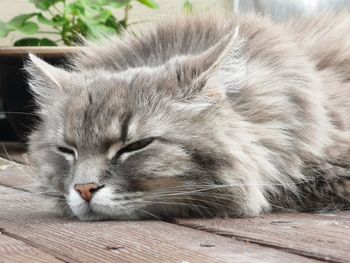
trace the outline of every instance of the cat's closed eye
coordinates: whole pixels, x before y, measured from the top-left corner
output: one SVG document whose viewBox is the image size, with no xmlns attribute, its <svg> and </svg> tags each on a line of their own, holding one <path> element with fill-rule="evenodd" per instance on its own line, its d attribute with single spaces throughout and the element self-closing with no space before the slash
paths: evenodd
<svg viewBox="0 0 350 263">
<path fill-rule="evenodd" d="M 123 153 L 136 151 L 142 149 L 146 147 L 154 141 L 154 138 L 145 138 L 147 139 L 140 140 L 130 144 L 126 146 L 118 151 L 118 156 L 122 155 Z"/>
<path fill-rule="evenodd" d="M 77 151 L 73 148 L 65 146 L 57 146 L 57 148 L 58 152 L 66 156 L 69 156 L 75 159 L 75 161 L 78 157 Z"/>
</svg>

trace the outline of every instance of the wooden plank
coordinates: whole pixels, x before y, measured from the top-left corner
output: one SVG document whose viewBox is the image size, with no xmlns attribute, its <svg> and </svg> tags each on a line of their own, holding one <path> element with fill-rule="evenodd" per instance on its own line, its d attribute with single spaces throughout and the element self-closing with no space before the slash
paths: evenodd
<svg viewBox="0 0 350 263">
<path fill-rule="evenodd" d="M 101 222 L 82 222 L 61 217 L 59 213 L 52 208 L 52 201 L 35 195 L 26 193 L 22 194 L 17 190 L 0 187 L 0 191 L 7 193 L 0 195 L 0 226 L 7 233 L 17 236 L 36 247 L 43 248 L 60 259 L 70 262 L 151 262 L 204 263 L 227 262 L 282 262 L 316 262 L 316 261 L 282 251 L 232 239 L 168 223 L 156 221 L 130 222 L 105 221 Z"/>
<path fill-rule="evenodd" d="M 0 157 L 0 185 L 11 187 L 33 192 L 38 192 L 40 187 L 40 183 L 35 173 L 34 168 L 26 165 L 19 164 L 15 162 L 9 161 Z"/>
<path fill-rule="evenodd" d="M 320 260 L 335 262 L 350 262 L 350 211 L 339 212 L 320 214 L 292 213 L 271 214 L 260 217 L 248 219 L 232 219 L 196 220 L 176 220 L 179 225 L 190 227 L 194 229 L 200 229 L 208 232 L 230 237 L 270 247 L 281 248 L 293 253 L 310 257 Z"/>
<path fill-rule="evenodd" d="M 45 263 L 49 262 L 56 263 L 63 263 L 64 261 L 59 260 L 54 256 L 44 252 L 21 241 L 11 237 L 7 236 L 0 231 L 0 262 L 5 263 L 23 263 L 30 262 Z"/>
<path fill-rule="evenodd" d="M 78 51 L 82 48 L 80 47 L 73 47 L 61 46 L 59 47 L 0 47 L 0 56 L 3 57 L 20 57 L 27 56 L 29 52 L 30 53 L 36 54 L 42 57 L 53 57 L 60 56 L 73 53 Z"/>
</svg>

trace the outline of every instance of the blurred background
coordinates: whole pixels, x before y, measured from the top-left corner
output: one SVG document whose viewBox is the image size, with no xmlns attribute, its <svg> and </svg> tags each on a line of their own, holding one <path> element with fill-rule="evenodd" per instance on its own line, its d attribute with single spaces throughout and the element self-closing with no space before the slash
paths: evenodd
<svg viewBox="0 0 350 263">
<path fill-rule="evenodd" d="M 215 11 L 228 13 L 239 12 L 243 13 L 252 12 L 260 13 L 266 15 L 270 15 L 274 20 L 278 21 L 285 20 L 294 16 L 310 16 L 324 11 L 349 9 L 350 5 L 350 0 L 153 0 L 157 4 L 157 8 L 150 8 L 138 3 L 132 3 L 132 7 L 129 13 L 129 21 L 135 29 L 142 29 L 153 25 L 158 19 L 171 16 L 185 12 L 200 12 Z M 46 0 L 0 0 L 0 21 L 8 21 L 19 14 L 35 12 L 38 11 L 33 3 Z M 2 38 L 0 32 L 0 46 L 11 46 L 18 37 L 24 35 L 20 32 L 16 32 Z M 114 11 L 117 17 L 121 16 L 124 11 L 120 9 L 115 9 Z M 126 0 L 117 0 L 114 2 L 131 2 Z M 74 0 L 68 1 L 66 2 L 74 2 Z"/>
<path fill-rule="evenodd" d="M 138 1 L 131 2 L 132 8 L 129 13 L 129 21 L 134 29 L 145 28 L 153 25 L 158 19 L 176 15 L 180 13 L 186 12 L 186 6 L 190 9 L 195 9 L 199 12 L 207 11 L 215 9 L 221 12 L 232 12 L 233 8 L 233 0 L 192 0 L 188 1 L 180 0 L 153 0 L 159 6 L 156 8 L 149 8 L 137 2 Z M 15 16 L 24 13 L 36 12 L 36 9 L 30 0 L 0 0 L 0 21 L 8 21 Z M 0 38 L 0 46 L 11 45 L 21 34 L 17 32 L 5 38 Z M 122 17 L 124 10 L 117 8 L 112 11 L 114 11 L 116 17 Z M 75 1 L 67 1 L 71 3 Z M 121 2 L 127 2 L 123 0 Z"/>
<path fill-rule="evenodd" d="M 241 0 L 239 1 L 235 1 L 236 7 L 240 12 L 253 12 L 260 13 L 264 15 L 269 15 L 273 19 L 277 21 L 281 21 L 286 20 L 292 17 L 306 16 L 310 16 L 318 14 L 322 12 L 329 11 L 340 11 L 348 9 L 350 6 L 350 0 Z"/>
</svg>

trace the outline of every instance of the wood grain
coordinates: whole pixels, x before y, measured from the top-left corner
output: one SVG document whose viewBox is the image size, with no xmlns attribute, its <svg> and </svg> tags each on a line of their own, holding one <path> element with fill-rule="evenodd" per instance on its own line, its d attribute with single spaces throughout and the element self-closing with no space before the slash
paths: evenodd
<svg viewBox="0 0 350 263">
<path fill-rule="evenodd" d="M 32 192 L 38 192 L 40 188 L 40 184 L 35 172 L 35 168 L 25 165 L 20 164 L 15 162 L 9 161 L 0 157 L 0 185 L 15 188 Z"/>
<path fill-rule="evenodd" d="M 350 262 L 350 211 L 320 214 L 292 213 L 272 214 L 261 217 L 248 219 L 226 219 L 204 220 L 177 220 L 177 224 L 229 237 L 270 247 L 276 247 L 284 249 L 289 252 L 314 258 L 320 260 L 334 262 Z"/>
<path fill-rule="evenodd" d="M 56 263 L 63 263 L 63 261 L 59 260 L 52 255 L 44 252 L 21 241 L 14 238 L 10 237 L 3 233 L 2 233 L 0 228 L 0 263 L 30 262 L 45 263 L 49 262 Z"/>
<path fill-rule="evenodd" d="M 69 262 L 153 262 L 186 262 L 197 263 L 234 262 L 282 262 L 315 262 L 314 260 L 288 253 L 283 251 L 243 242 L 196 230 L 159 221 L 131 222 L 107 222 L 79 222 L 75 220 L 63 218 L 52 206 L 52 201 L 46 198 L 16 190 L 0 187 L 0 226 L 7 233 L 17 237 L 36 248 L 49 252 L 57 258 Z"/>
</svg>

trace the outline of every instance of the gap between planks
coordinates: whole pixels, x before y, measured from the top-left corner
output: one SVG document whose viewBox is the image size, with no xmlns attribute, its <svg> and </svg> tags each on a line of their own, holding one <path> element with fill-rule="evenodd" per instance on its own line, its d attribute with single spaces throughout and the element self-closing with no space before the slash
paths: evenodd
<svg viewBox="0 0 350 263">
<path fill-rule="evenodd" d="M 208 227 L 194 224 L 190 224 L 182 223 L 175 219 L 174 223 L 180 226 L 182 226 L 190 228 L 197 230 L 205 231 L 206 232 L 229 238 L 233 238 L 238 241 L 247 242 L 259 245 L 265 247 L 282 250 L 289 253 L 302 256 L 324 262 L 339 263 L 343 262 L 341 261 L 334 261 L 329 258 L 322 255 L 319 255 L 305 251 L 302 251 L 283 246 L 282 242 L 280 245 L 267 243 L 266 241 L 253 238 L 242 235 L 238 235 L 234 233 L 224 231 L 213 228 Z"/>
<path fill-rule="evenodd" d="M 49 262 L 56 263 L 62 263 L 67 262 L 56 258 L 56 257 L 51 254 L 44 251 L 34 246 L 31 246 L 28 242 L 24 241 L 12 236 L 11 234 L 7 234 L 3 229 L 0 229 L 0 262 L 32 262 L 45 263 Z"/>
<path fill-rule="evenodd" d="M 337 212 L 320 214 L 292 213 L 281 213 L 271 214 L 260 217 L 248 219 L 213 219 L 209 220 L 195 219 L 181 219 L 177 220 L 177 224 L 223 236 L 232 237 L 237 239 L 254 243 L 263 246 L 283 249 L 288 252 L 327 262 L 350 262 L 350 211 Z"/>
</svg>

